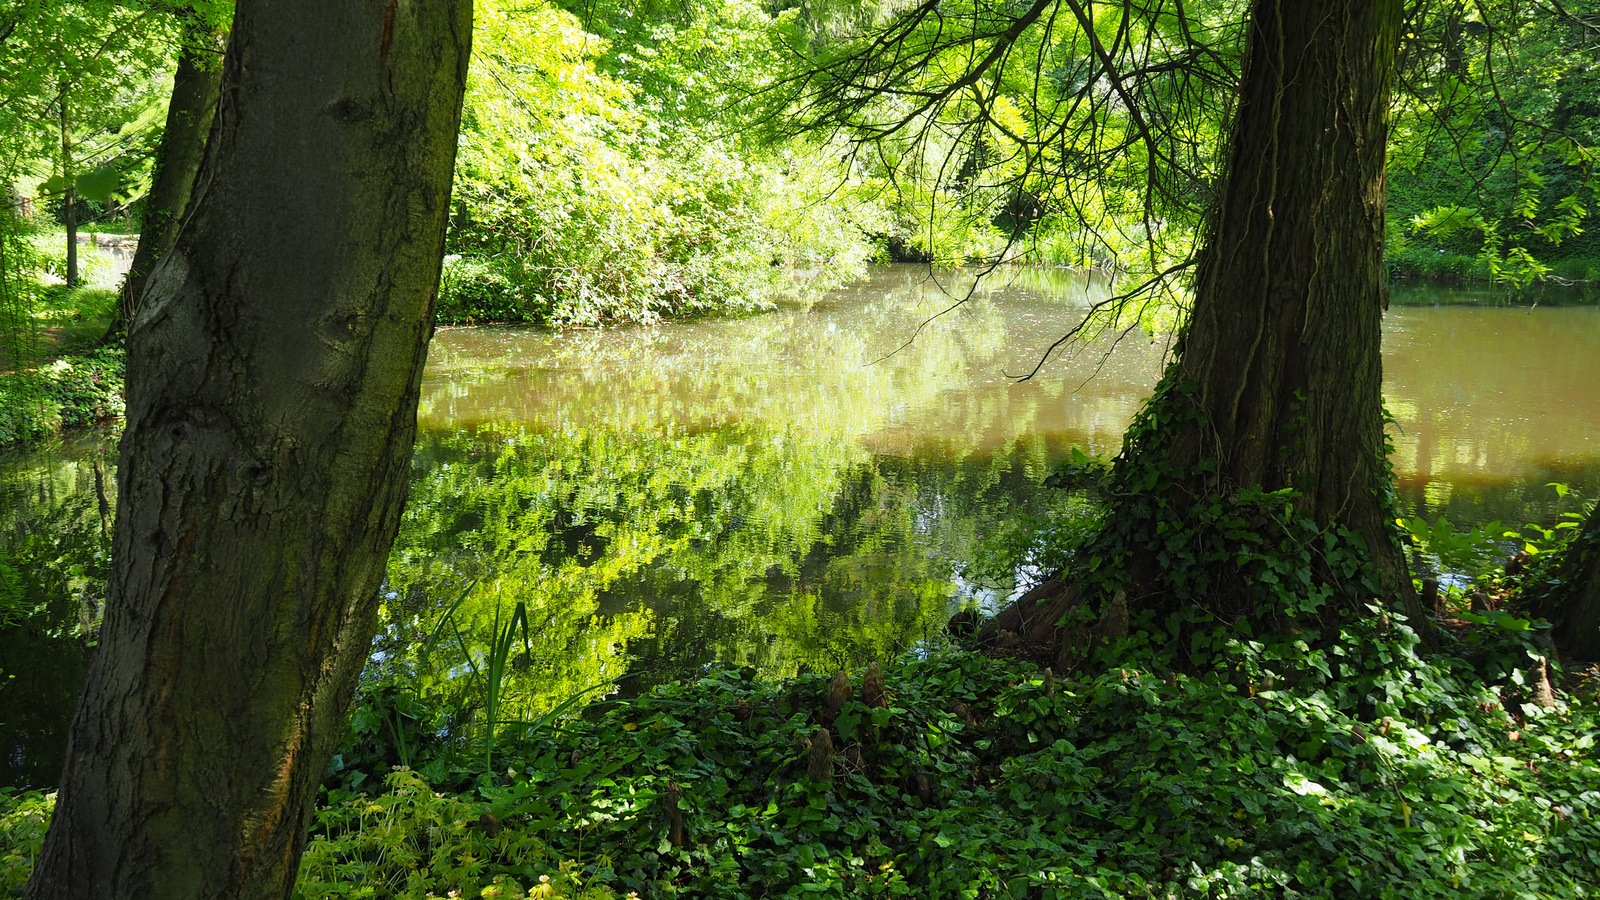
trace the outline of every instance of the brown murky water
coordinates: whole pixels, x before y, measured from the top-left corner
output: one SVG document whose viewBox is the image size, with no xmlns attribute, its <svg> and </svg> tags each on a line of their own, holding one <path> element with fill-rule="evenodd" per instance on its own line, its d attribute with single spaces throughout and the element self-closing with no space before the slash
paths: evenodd
<svg viewBox="0 0 1600 900">
<path fill-rule="evenodd" d="M 1466 520 L 1496 518 L 1510 523 L 1539 517 L 1553 494 L 1545 484 L 1557 480 L 1584 486 L 1592 497 L 1600 468 L 1600 306 L 1534 307 L 1441 306 L 1392 308 L 1385 319 L 1385 396 L 1396 423 L 1393 463 L 1404 495 L 1414 503 Z"/>
<path fill-rule="evenodd" d="M 651 328 L 551 332 L 501 329 L 442 329 L 435 341 L 422 403 L 423 428 L 444 429 L 488 421 L 520 421 L 536 427 L 711 428 L 752 421 L 810 430 L 882 455 L 964 457 L 992 452 L 1027 436 L 1059 451 L 1076 444 L 1103 455 L 1116 451 L 1124 428 L 1162 369 L 1169 342 L 1139 332 L 1058 352 L 1031 381 L 1016 381 L 1104 290 L 1075 278 L 1036 272 L 990 279 L 969 301 L 930 322 L 930 318 L 966 296 L 972 282 L 907 266 L 891 267 L 818 303 L 742 320 L 681 323 Z M 1540 517 L 1550 480 L 1592 485 L 1600 481 L 1600 306 L 1493 307 L 1493 292 L 1399 285 L 1385 323 L 1386 400 L 1395 419 L 1393 461 L 1404 496 L 1430 513 L 1448 510 L 1464 519 Z M 1408 305 L 1465 299 L 1474 305 Z"/>
</svg>

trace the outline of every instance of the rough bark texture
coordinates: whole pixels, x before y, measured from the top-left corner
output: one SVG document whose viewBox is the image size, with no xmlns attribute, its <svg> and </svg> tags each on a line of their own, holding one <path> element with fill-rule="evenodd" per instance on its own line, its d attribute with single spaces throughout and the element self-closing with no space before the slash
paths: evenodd
<svg viewBox="0 0 1600 900">
<path fill-rule="evenodd" d="M 219 55 L 226 33 L 214 32 L 197 23 L 188 25 L 174 76 L 174 84 L 162 138 L 157 153 L 154 177 L 146 199 L 139 244 L 120 292 L 117 319 L 112 324 L 108 337 L 122 332 L 135 315 L 139 299 L 155 263 L 169 251 L 177 234 L 180 216 L 188 204 L 217 105 L 222 69 Z"/>
<path fill-rule="evenodd" d="M 471 30 L 471 0 L 239 0 L 224 68 L 221 99 L 191 204 L 172 249 L 152 271 L 140 315 L 128 334 L 127 426 L 122 442 L 114 575 L 101 641 L 73 727 L 55 816 L 27 896 L 34 898 L 286 898 L 292 888 L 312 804 L 370 642 L 387 551 L 399 524 L 415 427 L 415 410 L 439 271 Z"/>
<path fill-rule="evenodd" d="M 1169 376 L 1194 390 L 1182 396 L 1199 407 L 1202 416 L 1160 415 L 1160 438 L 1128 443 L 1120 467 L 1138 468 L 1147 453 L 1183 473 L 1170 488 L 1132 487 L 1159 496 L 1161 506 L 1185 522 L 1192 505 L 1230 496 L 1247 487 L 1299 490 L 1298 514 L 1325 529 L 1344 526 L 1363 538 L 1380 577 L 1380 590 L 1403 601 L 1414 625 L 1427 631 L 1401 549 L 1389 528 L 1381 392 L 1380 324 L 1387 299 L 1383 263 L 1385 154 L 1389 92 L 1401 24 L 1402 0 L 1329 0 L 1318 4 L 1258 0 L 1252 6 L 1245 65 L 1224 183 L 1198 260 L 1193 311 Z M 1060 647 L 1064 666 L 1112 634 L 1111 597 L 1100 597 L 1099 623 L 1070 634 L 1054 626 L 1061 616 L 1087 599 L 1075 586 L 1045 584 L 986 625 L 978 639 L 1003 650 L 1008 642 L 1035 656 L 1045 647 Z M 1166 574 L 1156 554 L 1132 547 L 1130 603 L 1136 607 L 1183 602 L 1163 593 Z M 1225 617 L 1244 613 L 1248 586 L 1236 575 L 1217 573 L 1208 596 L 1194 599 Z"/>
<path fill-rule="evenodd" d="M 1253 8 L 1246 67 L 1224 190 L 1197 268 L 1194 309 L 1177 360 L 1182 378 L 1196 386 L 1206 425 L 1186 427 L 1169 448 L 1172 461 L 1187 468 L 1208 457 L 1218 460 L 1217 473 L 1195 476 L 1188 492 L 1255 486 L 1299 490 L 1298 511 L 1322 527 L 1345 526 L 1363 538 L 1386 591 L 1403 599 L 1415 625 L 1426 627 L 1401 548 L 1389 527 L 1382 410 L 1381 318 L 1388 301 L 1383 267 L 1385 162 L 1389 95 L 1402 18 L 1402 0 L 1335 0 L 1309 5 L 1278 0 L 1257 0 Z"/>
<path fill-rule="evenodd" d="M 1400 0 L 1332 0 L 1314 5 L 1258 0 L 1254 8 L 1247 65 L 1225 188 L 1197 269 L 1194 312 L 1180 350 L 1179 372 L 1198 388 L 1197 400 L 1209 418 L 1205 428 L 1190 427 L 1172 444 L 1171 455 L 1182 466 L 1215 456 L 1220 470 L 1201 484 L 1300 489 L 1300 509 L 1320 525 L 1345 524 L 1365 537 L 1379 562 L 1396 581 L 1404 570 L 1400 549 L 1384 525 L 1380 326 L 1386 301 L 1383 263 L 1385 158 L 1389 89 L 1403 10 Z"/>
<path fill-rule="evenodd" d="M 1600 506 L 1598 506 L 1553 570 L 1552 576 L 1559 582 L 1545 599 L 1545 604 L 1539 613 L 1555 624 L 1554 635 L 1556 643 L 1568 661 L 1600 662 Z"/>
</svg>

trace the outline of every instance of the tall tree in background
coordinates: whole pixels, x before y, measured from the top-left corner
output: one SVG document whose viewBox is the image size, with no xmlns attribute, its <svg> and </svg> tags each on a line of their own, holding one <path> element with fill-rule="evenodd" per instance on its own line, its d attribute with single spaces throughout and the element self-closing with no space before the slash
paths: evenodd
<svg viewBox="0 0 1600 900">
<path fill-rule="evenodd" d="M 107 0 L 33 0 L 0 4 L 0 181 L 20 194 L 0 218 L 0 338 L 12 360 L 32 361 L 37 307 L 44 297 L 34 284 L 34 271 L 47 262 L 27 236 L 39 226 L 30 195 L 56 203 L 67 234 L 65 268 L 57 273 L 75 281 L 79 274 L 76 233 L 96 205 L 136 200 L 144 158 L 144 112 L 162 99 L 158 76 L 170 63 L 172 0 L 133 4 Z M 229 0 L 189 0 L 183 7 L 204 9 L 216 19 L 216 7 Z"/>
<path fill-rule="evenodd" d="M 222 78 L 222 97 L 189 209 L 171 249 L 151 272 L 141 309 L 128 334 L 127 425 L 122 441 L 114 572 L 101 640 L 72 730 L 55 816 L 27 894 L 31 898 L 132 897 L 286 897 L 292 888 L 308 815 L 371 639 L 386 555 L 399 523 L 415 427 L 415 409 L 440 266 L 471 30 L 471 0 L 413 0 L 383 4 L 245 0 L 236 11 Z"/>
<path fill-rule="evenodd" d="M 62 196 L 62 218 L 66 241 L 64 281 L 69 288 L 79 286 L 79 269 L 77 247 L 77 192 L 75 186 L 77 174 L 74 162 L 71 113 L 72 84 L 69 79 L 63 78 L 60 85 L 57 107 L 60 138 L 60 157 L 61 179 L 66 186 Z"/>
</svg>

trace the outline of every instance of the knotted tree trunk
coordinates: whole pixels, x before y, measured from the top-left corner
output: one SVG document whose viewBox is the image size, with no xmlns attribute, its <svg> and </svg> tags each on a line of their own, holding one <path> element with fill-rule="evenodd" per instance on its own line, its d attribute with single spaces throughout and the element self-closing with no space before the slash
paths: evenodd
<svg viewBox="0 0 1600 900">
<path fill-rule="evenodd" d="M 154 269 L 128 338 L 127 427 L 122 440 L 114 572 L 101 640 L 74 723 L 54 819 L 27 895 L 32 898 L 284 898 L 292 889 L 312 805 L 373 634 L 379 586 L 402 508 L 415 428 L 415 412 L 440 266 L 471 31 L 471 0 L 356 2 L 239 0 L 224 67 L 219 108 L 188 212 L 171 249 Z"/>
<path fill-rule="evenodd" d="M 1071 584 L 1049 584 L 987 626 L 986 638 L 1008 631 L 1043 640 L 1062 613 L 1092 598 L 1100 631 L 1128 620 L 1116 604 L 1166 614 L 1187 602 L 1227 619 L 1247 614 L 1252 586 L 1224 563 L 1175 581 L 1174 571 L 1193 564 L 1160 545 L 1172 525 L 1199 521 L 1223 503 L 1224 514 L 1252 515 L 1250 508 L 1230 506 L 1244 489 L 1295 490 L 1290 511 L 1255 523 L 1270 531 L 1290 519 L 1310 521 L 1319 532 L 1353 535 L 1377 573 L 1367 590 L 1404 605 L 1418 627 L 1427 627 L 1411 586 L 1402 548 L 1391 530 L 1381 394 L 1380 321 L 1387 301 L 1383 263 L 1384 179 L 1388 98 L 1403 9 L 1400 0 L 1334 0 L 1313 4 L 1258 0 L 1252 7 L 1244 72 L 1226 174 L 1196 266 L 1193 311 L 1162 387 L 1136 422 L 1113 469 L 1112 528 L 1089 552 L 1117 554 L 1130 575 L 1124 599 L 1086 597 Z"/>
</svg>

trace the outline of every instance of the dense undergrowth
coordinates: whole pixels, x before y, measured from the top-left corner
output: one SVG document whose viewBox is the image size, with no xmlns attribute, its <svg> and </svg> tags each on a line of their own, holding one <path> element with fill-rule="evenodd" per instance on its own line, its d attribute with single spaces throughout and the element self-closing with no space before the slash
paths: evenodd
<svg viewBox="0 0 1600 900">
<path fill-rule="evenodd" d="M 386 787 L 374 795 L 333 788 L 319 812 L 302 866 L 298 896 L 424 896 L 867 897 L 1581 897 L 1600 876 L 1600 779 L 1592 747 L 1600 715 L 1591 693 L 1547 709 L 1533 703 L 1533 648 L 1496 637 L 1463 654 L 1418 659 L 1408 630 L 1397 627 L 1379 640 L 1352 638 L 1349 652 L 1326 657 L 1332 678 L 1309 677 L 1289 688 L 1224 667 L 1195 677 L 1117 667 L 1095 677 L 1058 679 L 1027 664 L 956 652 L 906 657 L 886 669 L 881 693 L 857 675 L 851 696 L 828 713 L 840 682 L 816 674 L 773 685 L 720 669 L 634 699 L 595 703 L 581 717 L 522 730 L 492 760 L 457 766 L 432 785 L 408 767 L 370 773 Z M 0 890 L 19 886 L 42 836 L 49 798 L 7 795 L 0 827 Z"/>
<path fill-rule="evenodd" d="M 122 348 L 103 348 L 60 357 L 36 367 L 0 374 L 0 445 L 38 440 L 56 435 L 63 429 L 97 424 L 121 417 L 123 410 L 124 355 Z"/>
<path fill-rule="evenodd" d="M 10 214 L 0 219 L 0 348 L 0 447 L 36 441 L 58 435 L 63 429 L 98 424 L 121 417 L 123 410 L 124 353 L 120 346 L 101 346 L 101 339 L 117 304 L 117 292 L 104 287 L 45 285 L 44 279 L 59 279 L 64 265 L 58 238 Z M 92 255 L 86 259 L 85 270 L 95 269 Z"/>
<path fill-rule="evenodd" d="M 525 322 L 588 325 L 610 322 L 649 322 L 675 316 L 768 309 L 782 293 L 831 286 L 860 276 L 873 251 L 868 238 L 885 214 L 852 173 L 838 171 L 839 149 L 812 140 L 756 141 L 732 100 L 769 74 L 793 13 L 774 15 L 749 0 L 713 0 L 640 31 L 600 25 L 632 18 L 632 12 L 581 10 L 587 21 L 558 7 L 496 0 L 479 4 L 453 200 L 455 206 L 437 316 L 444 323 Z M 589 27 L 612 32 L 610 41 L 588 31 Z"/>
</svg>

